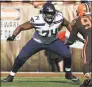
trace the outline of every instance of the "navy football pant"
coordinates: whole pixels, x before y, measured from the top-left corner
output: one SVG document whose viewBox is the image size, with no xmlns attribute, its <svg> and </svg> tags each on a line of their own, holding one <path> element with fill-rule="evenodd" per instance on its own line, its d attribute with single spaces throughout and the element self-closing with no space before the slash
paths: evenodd
<svg viewBox="0 0 92 87">
<path fill-rule="evenodd" d="M 70 68 L 71 66 L 71 55 L 69 50 L 65 44 L 64 46 L 64 43 L 60 40 L 58 39 L 53 42 L 50 44 L 44 44 L 36 42 L 34 39 L 31 39 L 22 49 L 19 54 L 16 58 L 14 62 L 14 64 L 12 70 L 14 72 L 16 72 L 21 68 L 19 67 L 23 67 L 22 66 L 26 61 L 26 60 L 30 58 L 28 57 L 30 57 L 39 51 L 42 50 L 46 49 L 47 50 L 55 52 L 55 53 L 60 55 L 61 57 L 61 59 L 62 57 L 65 62 L 64 63 L 66 67 L 66 68 Z"/>
</svg>

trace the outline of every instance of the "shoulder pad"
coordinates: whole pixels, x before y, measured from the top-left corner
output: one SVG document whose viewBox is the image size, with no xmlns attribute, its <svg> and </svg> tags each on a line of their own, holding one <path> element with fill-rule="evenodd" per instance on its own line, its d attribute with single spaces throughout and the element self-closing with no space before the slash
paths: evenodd
<svg viewBox="0 0 92 87">
<path fill-rule="evenodd" d="M 56 12 L 56 22 L 58 20 L 62 20 L 64 18 L 61 12 L 57 11 Z"/>
<path fill-rule="evenodd" d="M 43 21 L 42 18 L 41 14 L 40 14 L 37 16 L 31 17 L 31 18 L 30 22 L 33 23 L 41 23 Z"/>
</svg>

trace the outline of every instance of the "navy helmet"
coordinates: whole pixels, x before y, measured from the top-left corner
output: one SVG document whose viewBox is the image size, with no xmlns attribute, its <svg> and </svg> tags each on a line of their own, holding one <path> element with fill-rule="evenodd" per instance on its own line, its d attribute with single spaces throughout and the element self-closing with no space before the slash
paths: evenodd
<svg viewBox="0 0 92 87">
<path fill-rule="evenodd" d="M 41 14 L 42 13 L 45 21 L 49 23 L 53 23 L 52 22 L 55 16 L 56 12 L 56 10 L 53 4 L 49 3 L 45 3 L 42 7 L 41 12 L 42 10 Z"/>
</svg>

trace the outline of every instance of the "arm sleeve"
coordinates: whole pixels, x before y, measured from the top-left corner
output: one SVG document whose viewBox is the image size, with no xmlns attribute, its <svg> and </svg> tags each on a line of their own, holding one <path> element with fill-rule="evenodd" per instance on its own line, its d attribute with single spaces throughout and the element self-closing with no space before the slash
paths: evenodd
<svg viewBox="0 0 92 87">
<path fill-rule="evenodd" d="M 63 21 L 62 25 L 64 26 L 68 26 L 70 22 L 68 21 L 64 18 Z"/>
<path fill-rule="evenodd" d="M 77 23 L 76 24 L 77 29 L 78 31 L 83 37 L 85 39 L 87 35 L 87 32 L 84 30 L 86 30 L 84 25 L 81 23 L 81 19 L 78 19 Z"/>
<path fill-rule="evenodd" d="M 87 32 L 83 29 L 85 29 L 84 26 L 81 26 L 79 29 L 80 34 L 82 35 L 84 39 L 87 37 Z"/>
<path fill-rule="evenodd" d="M 75 42 L 75 40 L 77 40 L 78 28 L 77 27 L 76 20 L 72 25 L 72 31 L 70 33 L 69 40 L 73 42 Z"/>
</svg>

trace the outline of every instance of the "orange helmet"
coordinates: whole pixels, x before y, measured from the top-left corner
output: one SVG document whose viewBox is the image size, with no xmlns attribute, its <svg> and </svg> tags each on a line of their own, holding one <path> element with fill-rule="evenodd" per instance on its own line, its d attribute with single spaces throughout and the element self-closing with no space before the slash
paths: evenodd
<svg viewBox="0 0 92 87">
<path fill-rule="evenodd" d="M 78 16 L 82 16 L 90 13 L 90 9 L 88 4 L 87 3 L 83 3 L 79 5 L 77 9 L 77 14 Z"/>
</svg>

